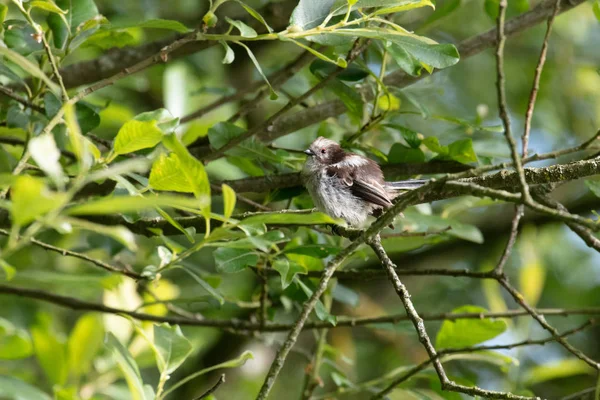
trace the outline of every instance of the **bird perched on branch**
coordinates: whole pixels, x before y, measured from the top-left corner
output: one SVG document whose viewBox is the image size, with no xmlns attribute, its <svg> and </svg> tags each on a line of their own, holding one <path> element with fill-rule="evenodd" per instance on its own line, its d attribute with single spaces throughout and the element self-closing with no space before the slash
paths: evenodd
<svg viewBox="0 0 600 400">
<path fill-rule="evenodd" d="M 308 156 L 302 173 L 304 182 L 311 196 L 316 207 L 321 211 L 335 218 L 342 218 L 351 226 L 361 228 L 365 226 L 369 215 L 378 216 L 386 209 L 392 206 L 392 200 L 403 191 L 418 188 L 424 184 L 426 180 L 413 180 L 390 182 L 386 182 L 380 167 L 375 161 L 354 153 L 348 152 L 341 148 L 339 144 L 323 137 L 318 137 L 305 152 Z"/>
</svg>

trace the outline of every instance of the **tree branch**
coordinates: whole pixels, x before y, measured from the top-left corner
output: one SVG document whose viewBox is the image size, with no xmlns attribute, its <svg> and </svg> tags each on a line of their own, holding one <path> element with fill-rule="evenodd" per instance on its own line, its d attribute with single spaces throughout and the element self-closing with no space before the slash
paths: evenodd
<svg viewBox="0 0 600 400">
<path fill-rule="evenodd" d="M 256 133 L 258 137 L 265 142 L 270 142 L 280 137 L 346 112 L 346 108 L 341 101 L 332 101 L 280 118 L 274 121 L 269 128 Z M 555 0 L 544 0 L 530 11 L 513 18 L 506 23 L 505 30 L 505 35 L 510 36 L 525 30 L 547 19 L 553 12 Z M 457 46 L 462 60 L 479 53 L 488 48 L 492 47 L 496 43 L 497 29 L 492 30 L 463 41 Z M 410 85 L 429 75 L 425 74 L 418 77 L 412 77 L 401 71 L 397 71 L 388 75 L 383 81 L 385 85 L 402 88 Z M 193 149 L 193 154 L 201 159 L 211 152 L 208 141 L 204 140 L 200 142 L 203 146 Z M 585 0 L 562 0 L 560 13 L 565 12 L 583 3 Z M 436 69 L 434 73 L 440 71 Z"/>
</svg>

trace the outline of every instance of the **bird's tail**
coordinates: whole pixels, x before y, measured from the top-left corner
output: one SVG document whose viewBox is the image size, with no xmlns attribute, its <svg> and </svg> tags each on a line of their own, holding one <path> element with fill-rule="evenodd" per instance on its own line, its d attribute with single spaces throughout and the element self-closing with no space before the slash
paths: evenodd
<svg viewBox="0 0 600 400">
<path fill-rule="evenodd" d="M 408 190 L 415 189 L 422 186 L 428 182 L 427 180 L 419 180 L 415 179 L 413 180 L 397 181 L 389 182 L 385 182 L 386 187 L 393 190 Z"/>
</svg>

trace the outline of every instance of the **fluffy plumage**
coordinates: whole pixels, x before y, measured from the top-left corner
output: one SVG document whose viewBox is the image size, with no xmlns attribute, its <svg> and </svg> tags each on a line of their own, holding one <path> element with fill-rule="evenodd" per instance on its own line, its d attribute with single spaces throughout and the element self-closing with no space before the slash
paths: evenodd
<svg viewBox="0 0 600 400">
<path fill-rule="evenodd" d="M 392 200 L 398 195 L 400 190 L 409 190 L 423 185 L 426 181 L 418 180 L 391 182 L 385 182 L 383 174 L 378 164 L 374 161 L 354 153 L 346 152 L 335 142 L 319 136 L 309 147 L 305 152 L 308 156 L 303 172 L 304 182 L 317 208 L 335 218 L 342 218 L 350 225 L 356 227 L 364 227 L 369 215 L 377 215 L 392 205 Z"/>
</svg>

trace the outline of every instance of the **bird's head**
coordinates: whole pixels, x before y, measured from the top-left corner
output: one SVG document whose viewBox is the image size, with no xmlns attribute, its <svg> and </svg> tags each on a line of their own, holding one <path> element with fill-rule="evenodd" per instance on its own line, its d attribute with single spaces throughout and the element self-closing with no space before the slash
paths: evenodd
<svg viewBox="0 0 600 400">
<path fill-rule="evenodd" d="M 318 137 L 309 147 L 309 148 L 303 152 L 308 155 L 309 159 L 315 160 L 314 162 L 324 165 L 331 165 L 340 162 L 345 157 L 346 153 L 340 146 L 339 144 L 329 139 L 322 137 Z"/>
</svg>

